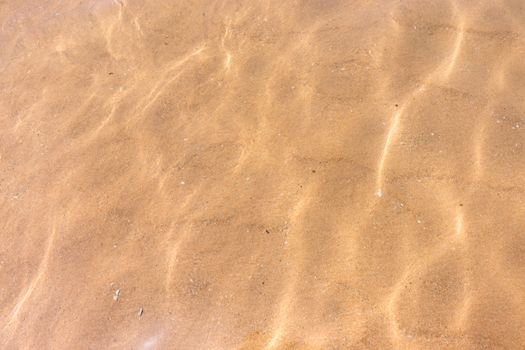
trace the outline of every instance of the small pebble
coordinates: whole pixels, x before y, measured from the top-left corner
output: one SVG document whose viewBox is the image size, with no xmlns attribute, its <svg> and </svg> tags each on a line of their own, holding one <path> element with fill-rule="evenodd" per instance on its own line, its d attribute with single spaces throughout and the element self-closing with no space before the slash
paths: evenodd
<svg viewBox="0 0 525 350">
<path fill-rule="evenodd" d="M 117 301 L 118 301 L 120 294 L 120 289 L 117 289 L 114 294 L 113 297 L 114 300 Z"/>
</svg>

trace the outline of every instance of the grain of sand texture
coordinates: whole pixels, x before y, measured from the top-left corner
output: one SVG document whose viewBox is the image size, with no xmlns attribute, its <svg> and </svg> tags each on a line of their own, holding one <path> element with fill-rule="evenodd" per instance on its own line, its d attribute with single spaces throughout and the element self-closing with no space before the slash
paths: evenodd
<svg viewBox="0 0 525 350">
<path fill-rule="evenodd" d="M 6 349 L 462 349 L 525 349 L 525 3 L 520 0 L 390 0 L 366 1 L 308 0 L 272 1 L 0 0 L 0 349 Z"/>
</svg>

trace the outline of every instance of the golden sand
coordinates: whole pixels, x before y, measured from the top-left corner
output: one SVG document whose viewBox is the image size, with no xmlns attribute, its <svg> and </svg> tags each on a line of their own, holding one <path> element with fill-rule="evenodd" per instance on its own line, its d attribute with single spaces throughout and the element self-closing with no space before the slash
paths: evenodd
<svg viewBox="0 0 525 350">
<path fill-rule="evenodd" d="M 525 6 L 522 0 L 477 1 L 417 0 L 356 1 L 314 0 L 272 1 L 0 0 L 0 349 L 525 349 Z"/>
</svg>

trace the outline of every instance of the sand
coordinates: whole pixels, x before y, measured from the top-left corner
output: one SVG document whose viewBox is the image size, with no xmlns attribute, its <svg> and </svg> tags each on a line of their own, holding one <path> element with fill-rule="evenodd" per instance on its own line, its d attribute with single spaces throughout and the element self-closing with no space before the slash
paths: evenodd
<svg viewBox="0 0 525 350">
<path fill-rule="evenodd" d="M 0 349 L 525 349 L 525 7 L 522 1 L 387 0 L 383 1 L 269 1 L 8 0 L 0 2 Z"/>
</svg>

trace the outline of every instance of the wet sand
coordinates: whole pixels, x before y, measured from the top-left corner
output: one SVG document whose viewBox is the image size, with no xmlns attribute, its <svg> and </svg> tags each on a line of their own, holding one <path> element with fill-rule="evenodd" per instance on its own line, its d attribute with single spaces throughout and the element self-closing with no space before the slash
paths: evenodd
<svg viewBox="0 0 525 350">
<path fill-rule="evenodd" d="M 522 1 L 208 1 L 162 1 L 114 0 L 58 1 L 0 1 L 0 349 L 525 349 L 525 7 Z"/>
</svg>

